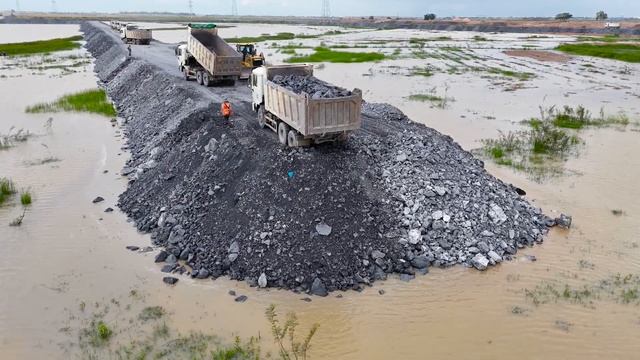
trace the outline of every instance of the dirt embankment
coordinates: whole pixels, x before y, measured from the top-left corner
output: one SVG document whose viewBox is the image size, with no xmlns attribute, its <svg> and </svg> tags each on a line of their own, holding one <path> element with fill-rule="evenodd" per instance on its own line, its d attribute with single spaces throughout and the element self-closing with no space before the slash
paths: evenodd
<svg viewBox="0 0 640 360">
<path fill-rule="evenodd" d="M 130 178 L 130 185 L 120 198 L 119 207 L 134 220 L 139 230 L 151 233 L 154 243 L 164 249 L 156 259 L 166 264 L 162 271 L 184 273 L 200 278 L 227 276 L 258 286 L 278 287 L 320 295 L 334 290 L 359 289 L 394 272 L 409 280 L 417 272 L 426 273 L 430 266 L 446 267 L 460 264 L 481 269 L 514 256 L 518 249 L 542 241 L 547 228 L 556 224 L 517 193 L 517 189 L 496 179 L 485 171 L 482 163 L 448 137 L 411 121 L 392 106 L 369 104 L 364 105 L 363 126 L 345 145 L 327 145 L 295 150 L 281 148 L 272 133 L 259 128 L 247 101 L 234 104 L 237 114 L 230 124 L 221 120 L 212 110 L 219 107 L 193 85 L 172 77 L 145 61 L 126 58 L 124 47 L 93 24 L 82 25 L 89 51 L 96 57 L 96 71 L 125 121 L 125 128 L 132 159 L 122 173 Z M 212 90 L 223 93 L 233 88 Z"/>
</svg>

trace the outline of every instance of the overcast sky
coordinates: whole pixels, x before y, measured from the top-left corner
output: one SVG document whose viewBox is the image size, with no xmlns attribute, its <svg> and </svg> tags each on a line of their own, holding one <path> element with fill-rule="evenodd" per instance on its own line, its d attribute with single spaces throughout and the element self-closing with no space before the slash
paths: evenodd
<svg viewBox="0 0 640 360">
<path fill-rule="evenodd" d="M 570 12 L 577 16 L 594 16 L 596 11 L 604 10 L 611 16 L 640 17 L 640 0 L 438 0 L 434 1 L 424 0 L 329 0 L 332 16 L 366 15 L 387 16 L 421 16 L 427 12 L 432 12 L 441 17 L 448 16 L 513 16 L 517 17 L 532 16 L 552 16 L 560 12 Z M 55 0 L 58 11 L 110 12 L 127 11 L 155 11 L 188 12 L 188 0 Z M 306 15 L 317 16 L 321 14 L 322 0 L 237 0 L 240 15 Z M 199 14 L 230 14 L 232 0 L 192 0 L 195 12 Z M 18 2 L 20 11 L 48 11 L 52 9 L 52 0 L 0 0 L 0 9 L 15 9 Z"/>
</svg>

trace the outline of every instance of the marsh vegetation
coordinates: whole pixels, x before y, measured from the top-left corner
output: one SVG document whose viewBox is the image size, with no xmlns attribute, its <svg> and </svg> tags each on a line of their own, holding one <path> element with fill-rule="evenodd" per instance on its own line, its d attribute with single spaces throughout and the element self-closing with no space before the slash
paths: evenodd
<svg viewBox="0 0 640 360">
<path fill-rule="evenodd" d="M 94 89 L 63 96 L 51 103 L 42 103 L 27 107 L 26 113 L 41 113 L 67 111 L 72 112 L 85 112 L 103 115 L 109 117 L 115 117 L 117 113 L 113 105 L 109 100 L 105 91 L 101 89 Z"/>
</svg>

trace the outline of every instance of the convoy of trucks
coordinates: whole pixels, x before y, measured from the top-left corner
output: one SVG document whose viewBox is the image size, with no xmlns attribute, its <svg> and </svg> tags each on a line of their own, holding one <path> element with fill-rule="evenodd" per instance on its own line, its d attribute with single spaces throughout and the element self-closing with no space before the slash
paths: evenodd
<svg viewBox="0 0 640 360">
<path fill-rule="evenodd" d="M 252 106 L 258 117 L 258 123 L 262 128 L 267 127 L 276 132 L 280 143 L 290 147 L 308 146 L 313 143 L 317 144 L 330 141 L 345 141 L 351 132 L 361 127 L 361 118 L 362 92 L 358 89 L 353 90 L 350 96 L 346 96 L 330 98 L 313 98 L 309 93 L 296 93 L 291 90 L 273 82 L 274 77 L 279 76 L 293 75 L 307 77 L 313 76 L 313 65 L 274 65 L 261 67 L 253 70 L 249 85 L 252 90 Z"/>
<path fill-rule="evenodd" d="M 177 52 L 180 70 L 186 81 L 194 77 L 198 83 L 207 87 L 220 82 L 234 83 L 241 77 L 243 56 L 218 36 L 218 30 L 215 24 L 189 24 L 187 43 L 178 47 Z"/>
<path fill-rule="evenodd" d="M 261 128 L 268 128 L 277 133 L 279 142 L 285 146 L 297 147 L 326 142 L 343 141 L 347 140 L 350 133 L 360 128 L 361 120 L 362 92 L 358 89 L 328 97 L 315 97 L 303 91 L 297 92 L 273 81 L 276 76 L 295 76 L 303 79 L 313 77 L 313 65 L 266 65 L 262 56 L 258 62 L 252 60 L 251 68 L 255 67 L 249 78 L 249 84 L 252 94 L 252 108 L 257 114 L 258 123 Z M 199 84 L 206 86 L 221 82 L 235 83 L 240 77 L 243 67 L 248 65 L 247 55 L 255 56 L 255 51 L 246 51 L 245 56 L 225 42 L 219 35 L 216 24 L 189 24 L 186 44 L 178 45 L 175 50 L 181 72 L 187 81 L 194 77 Z M 120 31 L 125 42 L 130 41 L 136 44 L 149 43 L 152 31 L 140 29 L 134 26 L 116 21 L 112 21 L 111 26 L 115 31 Z"/>
<path fill-rule="evenodd" d="M 126 43 L 130 44 L 143 45 L 147 45 L 151 43 L 152 37 L 152 31 L 148 29 L 141 29 L 137 26 L 122 22 L 118 21 L 111 21 L 110 25 L 113 30 L 119 32 L 122 40 Z"/>
</svg>

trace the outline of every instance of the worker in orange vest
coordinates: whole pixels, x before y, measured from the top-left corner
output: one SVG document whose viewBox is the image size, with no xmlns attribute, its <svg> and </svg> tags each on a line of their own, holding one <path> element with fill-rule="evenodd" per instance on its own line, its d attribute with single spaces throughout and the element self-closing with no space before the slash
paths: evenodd
<svg viewBox="0 0 640 360">
<path fill-rule="evenodd" d="M 230 117 L 233 113 L 231 105 L 229 101 L 225 99 L 223 103 L 221 105 L 221 114 L 224 118 L 225 120 L 229 120 Z"/>
</svg>

